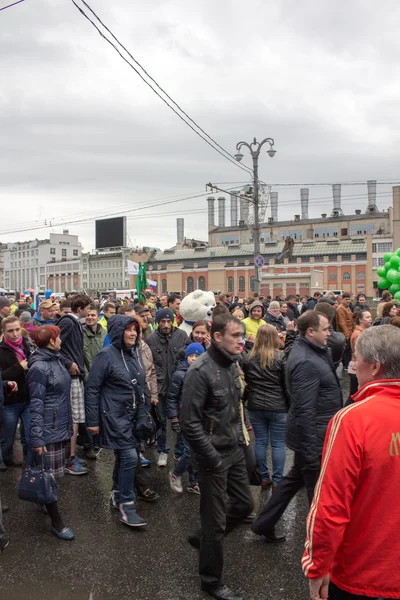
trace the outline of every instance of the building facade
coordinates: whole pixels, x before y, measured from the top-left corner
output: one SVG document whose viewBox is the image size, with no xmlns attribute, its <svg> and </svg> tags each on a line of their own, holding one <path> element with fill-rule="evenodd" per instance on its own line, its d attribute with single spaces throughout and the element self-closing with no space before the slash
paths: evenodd
<svg viewBox="0 0 400 600">
<path fill-rule="evenodd" d="M 18 242 L 7 244 L 7 248 L 3 250 L 4 272 L 4 287 L 8 290 L 12 290 L 20 292 L 38 287 L 41 292 L 51 288 L 54 292 L 71 291 L 81 288 L 81 276 L 80 269 L 82 248 L 77 235 L 70 235 L 68 230 L 64 230 L 62 234 L 52 233 L 48 239 L 40 240 L 36 239 L 24 242 Z"/>
</svg>

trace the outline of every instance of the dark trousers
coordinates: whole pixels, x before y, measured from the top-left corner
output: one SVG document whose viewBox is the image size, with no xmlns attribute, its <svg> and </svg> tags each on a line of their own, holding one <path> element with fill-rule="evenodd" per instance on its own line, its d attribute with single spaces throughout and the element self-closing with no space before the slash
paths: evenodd
<svg viewBox="0 0 400 600">
<path fill-rule="evenodd" d="M 199 571 L 203 589 L 209 589 L 222 585 L 223 559 L 223 542 L 224 534 L 234 529 L 253 510 L 253 501 L 249 485 L 244 452 L 242 447 L 238 447 L 234 452 L 222 458 L 221 465 L 212 471 L 199 466 L 198 477 L 201 493 L 200 502 L 201 536 L 199 563 Z"/>
<path fill-rule="evenodd" d="M 351 360 L 352 354 L 350 342 L 350 339 L 346 339 L 346 342 L 342 358 L 343 368 L 347 369 L 349 364 Z"/>
<path fill-rule="evenodd" d="M 370 597 L 359 595 L 355 595 L 345 591 L 339 588 L 334 584 L 330 581 L 329 590 L 329 600 L 383 600 L 385 599 L 380 599 L 376 597 Z"/>
<path fill-rule="evenodd" d="M 135 480 L 134 480 L 136 491 L 141 495 L 150 488 L 150 479 L 146 471 L 141 464 L 140 458 L 137 462 L 135 474 Z"/>
<path fill-rule="evenodd" d="M 272 493 L 270 499 L 261 512 L 252 527 L 252 530 L 259 535 L 267 535 L 275 526 L 283 514 L 291 500 L 300 489 L 305 487 L 310 505 L 314 494 L 314 489 L 318 479 L 321 467 L 311 468 L 304 467 L 304 461 L 299 453 L 295 453 L 294 463 L 291 469 L 278 484 Z"/>
</svg>

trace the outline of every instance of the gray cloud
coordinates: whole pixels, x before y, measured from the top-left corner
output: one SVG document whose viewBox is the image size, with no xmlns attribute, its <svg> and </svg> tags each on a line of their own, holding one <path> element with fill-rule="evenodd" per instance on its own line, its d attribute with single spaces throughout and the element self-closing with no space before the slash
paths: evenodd
<svg viewBox="0 0 400 600">
<path fill-rule="evenodd" d="M 196 121 L 233 154 L 237 140 L 274 136 L 278 153 L 272 162 L 265 154 L 260 160 L 260 176 L 270 182 L 365 181 L 370 178 L 386 179 L 398 176 L 400 69 L 397 59 L 399 46 L 397 26 L 400 10 L 397 0 L 383 0 L 378 7 L 372 0 L 358 0 L 345 4 L 311 0 L 283 0 L 274 4 L 251 0 L 245 4 L 236 0 L 189 2 L 183 0 L 159 1 L 134 6 L 127 0 L 92 0 L 92 6 L 135 56 Z M 72 3 L 55 0 L 36 0 L 0 13 L 0 143 L 2 150 L 0 165 L 0 199 L 3 209 L 0 240 L 26 239 L 30 233 L 11 233 L 32 222 L 42 223 L 44 219 L 59 223 L 96 213 L 100 216 L 126 208 L 143 207 L 142 211 L 127 214 L 131 241 L 165 247 L 175 243 L 175 217 L 184 215 L 187 236 L 207 238 L 206 199 L 188 200 L 156 209 L 146 208 L 156 199 L 204 191 L 207 181 L 248 181 L 248 175 L 223 159 L 186 127 L 147 87 L 76 10 Z M 299 210 L 299 188 L 275 188 L 280 190 L 280 218 L 289 218 Z M 310 217 L 330 211 L 330 188 L 311 188 Z M 366 206 L 365 188 L 343 188 L 343 206 L 350 211 Z M 71 223 L 68 228 L 81 236 L 87 250 L 94 246 L 94 223 Z M 390 186 L 379 186 L 378 204 L 385 209 L 390 203 Z M 32 230 L 31 236 L 45 237 L 49 229 Z"/>
</svg>

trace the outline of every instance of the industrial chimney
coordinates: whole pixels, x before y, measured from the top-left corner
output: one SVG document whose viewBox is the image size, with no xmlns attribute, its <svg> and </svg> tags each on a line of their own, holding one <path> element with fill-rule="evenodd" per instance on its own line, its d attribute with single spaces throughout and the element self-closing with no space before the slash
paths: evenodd
<svg viewBox="0 0 400 600">
<path fill-rule="evenodd" d="M 309 189 L 307 188 L 302 188 L 300 189 L 301 201 L 301 219 L 308 219 L 308 215 L 309 195 Z"/>
<path fill-rule="evenodd" d="M 341 207 L 341 184 L 333 184 L 332 186 L 333 198 L 333 210 L 331 216 L 333 217 L 337 217 L 343 215 L 343 211 Z"/>
<path fill-rule="evenodd" d="M 248 223 L 249 215 L 249 203 L 247 199 L 242 197 L 240 199 L 240 220 L 247 224 Z"/>
<path fill-rule="evenodd" d="M 177 244 L 182 244 L 184 240 L 184 219 L 182 218 L 177 218 Z"/>
<path fill-rule="evenodd" d="M 238 203 L 237 192 L 232 192 L 230 196 L 230 204 L 231 222 L 231 226 L 237 227 L 238 223 Z"/>
<path fill-rule="evenodd" d="M 222 197 L 218 197 L 218 226 L 221 227 L 225 227 L 225 198 L 221 196 Z"/>
<path fill-rule="evenodd" d="M 209 229 L 215 227 L 215 198 L 211 196 L 207 198 L 208 206 L 208 225 Z"/>
<path fill-rule="evenodd" d="M 378 209 L 376 203 L 376 187 L 377 183 L 376 180 L 369 180 L 368 182 L 367 180 L 368 194 L 368 200 L 367 213 L 373 213 L 378 212 Z"/>
<path fill-rule="evenodd" d="M 270 193 L 271 211 L 271 216 L 272 222 L 277 222 L 278 220 L 278 192 L 272 192 Z"/>
</svg>

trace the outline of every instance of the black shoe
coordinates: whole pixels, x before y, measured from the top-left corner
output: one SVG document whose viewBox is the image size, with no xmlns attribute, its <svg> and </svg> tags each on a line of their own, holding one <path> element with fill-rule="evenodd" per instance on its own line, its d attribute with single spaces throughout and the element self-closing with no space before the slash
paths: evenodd
<svg viewBox="0 0 400 600">
<path fill-rule="evenodd" d="M 198 550 L 200 549 L 200 539 L 197 535 L 193 534 L 191 536 L 190 534 L 187 538 L 188 543 L 194 548 Z"/>
<path fill-rule="evenodd" d="M 250 514 L 244 518 L 242 522 L 242 523 L 246 524 L 250 524 L 254 523 L 257 517 L 256 515 Z"/>
<path fill-rule="evenodd" d="M 4 472 L 7 471 L 7 466 L 3 463 L 5 462 L 1 462 L 0 465 L 0 472 Z"/>
<path fill-rule="evenodd" d="M 281 543 L 286 541 L 286 537 L 283 535 L 280 536 L 276 534 L 274 529 L 264 534 L 263 533 L 266 542 L 271 543 Z"/>
<path fill-rule="evenodd" d="M 8 537 L 0 542 L 0 553 L 1 553 L 8 547 L 9 543 Z"/>
<path fill-rule="evenodd" d="M 90 460 L 96 460 L 97 458 L 97 454 L 93 448 L 88 449 L 90 450 L 85 451 L 85 457 Z"/>
<path fill-rule="evenodd" d="M 244 600 L 242 596 L 240 596 L 226 585 L 221 585 L 212 589 L 202 585 L 202 590 L 205 591 L 214 598 L 218 600 Z"/>
<path fill-rule="evenodd" d="M 6 466 L 7 467 L 20 467 L 24 464 L 22 463 L 24 462 L 14 459 L 11 461 L 5 460 L 4 463 Z"/>
<path fill-rule="evenodd" d="M 159 499 L 159 495 L 154 490 L 148 489 L 143 494 L 137 493 L 136 497 L 141 500 L 148 502 L 154 502 Z"/>
<path fill-rule="evenodd" d="M 8 512 L 9 512 L 10 508 L 9 506 L 2 504 L 2 514 L 4 514 Z"/>
</svg>

